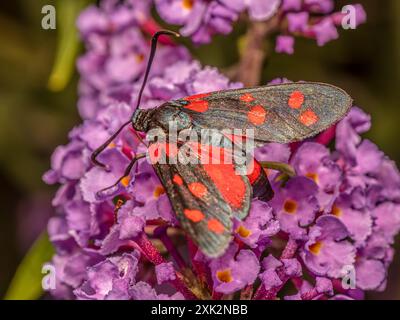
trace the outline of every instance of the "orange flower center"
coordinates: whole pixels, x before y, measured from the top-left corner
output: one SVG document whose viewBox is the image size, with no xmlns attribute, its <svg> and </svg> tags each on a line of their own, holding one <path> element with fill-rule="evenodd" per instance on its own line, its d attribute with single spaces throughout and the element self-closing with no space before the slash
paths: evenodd
<svg viewBox="0 0 400 320">
<path fill-rule="evenodd" d="M 318 255 L 320 252 L 323 245 L 321 241 L 317 241 L 317 242 L 309 247 L 310 253 L 311 251 L 314 255 Z"/>
<path fill-rule="evenodd" d="M 191 10 L 193 8 L 194 4 L 194 0 L 182 0 L 182 5 L 184 9 Z"/>
<path fill-rule="evenodd" d="M 121 184 L 125 187 L 126 187 L 128 186 L 131 179 L 130 176 L 126 176 L 121 180 Z"/>
<path fill-rule="evenodd" d="M 311 173 L 307 173 L 305 176 L 310 179 L 313 180 L 317 185 L 319 181 L 318 173 L 317 175 L 317 173 L 309 172 Z"/>
<path fill-rule="evenodd" d="M 231 271 L 230 269 L 227 269 L 223 270 L 217 271 L 217 279 L 222 282 L 227 283 L 231 282 L 233 280 L 232 276 Z"/>
<path fill-rule="evenodd" d="M 136 62 L 139 63 L 143 62 L 145 58 L 144 54 L 137 54 L 136 57 Z"/>
<path fill-rule="evenodd" d="M 296 201 L 288 199 L 289 200 L 286 200 L 284 204 L 284 208 L 285 212 L 289 213 L 290 214 L 295 214 L 297 211 L 298 205 Z"/>
<path fill-rule="evenodd" d="M 156 199 L 160 197 L 161 195 L 165 193 L 165 190 L 163 186 L 160 185 L 156 187 L 153 194 Z"/>
<path fill-rule="evenodd" d="M 236 232 L 243 238 L 246 238 L 251 235 L 251 231 L 242 225 L 241 225 L 237 228 Z"/>
<path fill-rule="evenodd" d="M 337 217 L 343 216 L 342 215 L 343 213 L 341 209 L 335 205 L 333 205 L 332 210 L 332 214 L 336 216 Z"/>
</svg>

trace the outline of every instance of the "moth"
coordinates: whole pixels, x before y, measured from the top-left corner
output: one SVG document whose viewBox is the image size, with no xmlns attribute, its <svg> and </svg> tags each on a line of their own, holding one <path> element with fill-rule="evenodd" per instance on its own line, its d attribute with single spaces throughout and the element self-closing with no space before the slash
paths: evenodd
<svg viewBox="0 0 400 320">
<path fill-rule="evenodd" d="M 251 129 L 254 133 L 255 142 L 259 145 L 269 142 L 286 143 L 304 140 L 311 137 L 328 128 L 345 116 L 352 105 L 352 99 L 345 91 L 334 86 L 322 83 L 302 82 L 204 93 L 167 102 L 156 108 L 145 110 L 138 108 L 155 53 L 158 37 L 162 35 L 178 35 L 172 31 L 165 30 L 157 32 L 153 37 L 150 56 L 136 108 L 131 118 L 112 136 L 91 155 L 93 163 L 100 166 L 106 166 L 95 159 L 125 127 L 130 124 L 136 132 L 148 132 L 156 128 L 167 132 L 171 121 L 175 121 L 177 131 L 206 129 L 221 130 L 228 128 Z M 155 159 L 153 166 L 164 187 L 182 227 L 204 254 L 210 257 L 218 257 L 224 253 L 232 238 L 233 217 L 242 220 L 249 214 L 251 198 L 257 198 L 266 201 L 272 198 L 273 192 L 265 172 L 255 160 L 252 172 L 237 174 L 235 163 L 179 163 L 167 163 L 159 162 Z M 149 150 L 153 149 L 153 154 L 163 154 L 169 158 L 176 150 L 168 140 L 162 143 L 156 142 L 150 143 Z M 115 187 L 129 172 L 140 157 L 136 156 L 127 168 L 123 177 L 116 182 Z M 194 149 L 200 151 L 210 146 L 193 141 Z M 224 145 L 216 145 L 217 153 L 225 151 Z"/>
</svg>

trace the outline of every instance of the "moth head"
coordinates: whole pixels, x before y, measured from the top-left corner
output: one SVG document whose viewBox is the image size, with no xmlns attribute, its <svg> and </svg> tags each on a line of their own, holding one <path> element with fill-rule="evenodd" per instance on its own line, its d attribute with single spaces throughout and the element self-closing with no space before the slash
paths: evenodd
<svg viewBox="0 0 400 320">
<path fill-rule="evenodd" d="M 147 132 L 150 128 L 151 117 L 152 113 L 153 115 L 154 109 L 146 109 L 148 110 L 140 109 L 136 109 L 136 110 L 133 115 L 131 120 L 133 128 L 137 131 L 143 132 Z"/>
</svg>

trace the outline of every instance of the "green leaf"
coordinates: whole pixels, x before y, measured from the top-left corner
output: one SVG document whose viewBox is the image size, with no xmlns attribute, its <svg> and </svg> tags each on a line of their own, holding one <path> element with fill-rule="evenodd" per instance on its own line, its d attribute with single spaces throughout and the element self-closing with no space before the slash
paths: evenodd
<svg viewBox="0 0 400 320">
<path fill-rule="evenodd" d="M 34 300 L 39 298 L 43 293 L 42 284 L 42 280 L 45 274 L 42 274 L 42 265 L 50 260 L 54 253 L 53 247 L 48 237 L 47 232 L 43 232 L 34 243 L 20 264 L 12 280 L 4 299 L 7 300 Z"/>
<path fill-rule="evenodd" d="M 76 26 L 76 20 L 82 8 L 88 4 L 89 0 L 75 0 L 73 1 L 58 1 L 56 8 L 57 22 L 58 40 L 57 51 L 55 61 L 48 83 L 49 90 L 54 91 L 59 91 L 63 90 L 70 80 L 73 74 L 75 67 L 75 62 L 79 47 L 80 42 Z"/>
</svg>

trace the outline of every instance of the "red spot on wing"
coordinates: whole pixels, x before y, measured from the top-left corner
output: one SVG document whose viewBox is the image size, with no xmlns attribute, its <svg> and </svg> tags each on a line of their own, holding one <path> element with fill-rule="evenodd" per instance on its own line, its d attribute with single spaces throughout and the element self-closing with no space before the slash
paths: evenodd
<svg viewBox="0 0 400 320">
<path fill-rule="evenodd" d="M 160 161 L 161 155 L 160 144 L 158 143 L 153 143 L 155 144 L 151 144 L 148 149 L 148 153 L 151 161 L 151 163 L 158 163 L 159 159 Z"/>
<path fill-rule="evenodd" d="M 242 177 L 242 176 L 236 174 L 235 169 L 233 164 L 204 164 L 203 167 L 219 191 L 226 202 L 232 207 L 238 209 L 242 208 L 243 204 L 245 201 L 246 189 L 246 185 Z"/>
<path fill-rule="evenodd" d="M 255 99 L 251 94 L 247 93 L 245 94 L 243 94 L 239 99 L 244 102 L 251 102 L 255 100 Z"/>
<path fill-rule="evenodd" d="M 152 144 L 151 144 L 148 149 L 148 153 L 152 164 L 157 163 L 158 163 L 165 153 L 165 156 L 170 157 L 176 157 L 178 153 L 178 148 L 176 144 L 169 143 L 163 142 L 157 142 Z"/>
<path fill-rule="evenodd" d="M 193 111 L 202 113 L 203 112 L 207 111 L 209 107 L 209 105 L 208 101 L 202 100 L 192 100 L 188 105 L 184 106 L 185 108 Z"/>
<path fill-rule="evenodd" d="M 310 109 L 304 111 L 299 117 L 300 122 L 306 126 L 310 126 L 316 123 L 319 119 L 317 115 Z"/>
<path fill-rule="evenodd" d="M 210 219 L 207 225 L 209 230 L 214 232 L 220 234 L 224 232 L 225 228 L 222 224 L 221 222 L 216 219 Z"/>
<path fill-rule="evenodd" d="M 303 93 L 299 91 L 294 91 L 290 96 L 288 103 L 289 107 L 294 109 L 298 109 L 302 107 L 305 98 Z"/>
<path fill-rule="evenodd" d="M 203 198 L 207 193 L 207 188 L 202 183 L 198 182 L 193 182 L 188 185 L 188 187 L 190 191 L 195 197 L 199 198 Z"/>
<path fill-rule="evenodd" d="M 201 93 L 203 94 L 198 94 L 194 95 L 184 98 L 184 100 L 191 101 L 204 99 L 206 97 L 210 96 L 211 93 Z"/>
<path fill-rule="evenodd" d="M 184 215 L 190 220 L 197 223 L 204 219 L 205 215 L 199 210 L 193 209 L 194 210 L 188 209 L 184 209 Z"/>
<path fill-rule="evenodd" d="M 267 112 L 261 105 L 257 105 L 252 107 L 248 113 L 248 118 L 249 122 L 255 125 L 261 125 L 265 122 L 267 114 Z"/>
<path fill-rule="evenodd" d="M 180 186 L 183 185 L 183 181 L 181 177 L 177 174 L 176 173 L 173 177 L 173 179 L 172 179 L 175 184 Z"/>
<path fill-rule="evenodd" d="M 197 156 L 204 169 L 218 190 L 225 201 L 233 208 L 238 209 L 242 208 L 245 201 L 246 189 L 246 185 L 242 177 L 235 172 L 235 167 L 233 163 L 233 157 L 232 150 L 224 148 L 206 145 L 193 142 L 188 142 L 187 144 L 190 148 Z"/>
<path fill-rule="evenodd" d="M 249 180 L 251 185 L 253 185 L 259 177 L 262 169 L 260 163 L 254 159 L 253 162 L 253 171 L 249 174 L 247 176 Z"/>
<path fill-rule="evenodd" d="M 229 163 L 233 163 L 233 153 L 232 149 L 224 148 L 219 147 L 210 145 L 202 144 L 195 142 L 188 142 L 184 145 L 190 148 L 191 153 L 199 159 L 201 164 L 207 164 L 211 163 L 214 164 Z"/>
</svg>

